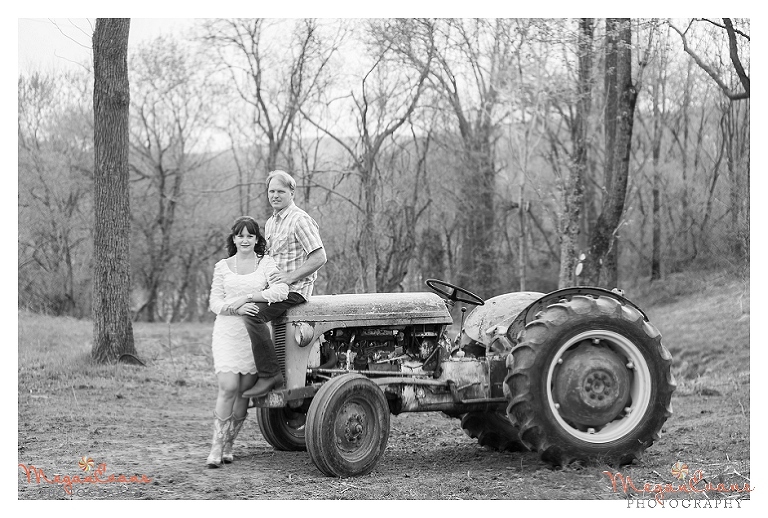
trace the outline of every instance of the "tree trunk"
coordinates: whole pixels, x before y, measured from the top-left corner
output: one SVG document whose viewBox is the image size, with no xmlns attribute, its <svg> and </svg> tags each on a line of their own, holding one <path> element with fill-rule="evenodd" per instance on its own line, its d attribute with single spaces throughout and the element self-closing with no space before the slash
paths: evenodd
<svg viewBox="0 0 768 518">
<path fill-rule="evenodd" d="M 465 139 L 466 153 L 467 173 L 463 178 L 463 191 L 466 203 L 463 208 L 462 243 L 458 284 L 472 289 L 482 297 L 488 298 L 496 294 L 496 264 L 493 246 L 495 216 L 494 211 L 495 173 L 491 137 L 492 128 L 490 120 L 486 120 L 473 135 Z"/>
<path fill-rule="evenodd" d="M 578 47 L 579 70 L 578 77 L 576 115 L 572 125 L 571 136 L 573 148 L 571 159 L 572 164 L 569 170 L 564 193 L 564 210 L 560 225 L 560 269 L 558 287 L 563 288 L 576 285 L 576 273 L 578 241 L 582 213 L 584 205 L 584 180 L 587 169 L 587 142 L 588 120 L 591 109 L 593 52 L 592 45 L 594 30 L 594 20 L 587 18 L 579 20 Z"/>
<path fill-rule="evenodd" d="M 743 176 L 740 183 L 741 189 L 740 201 L 741 205 L 742 219 L 738 233 L 742 255 L 740 265 L 740 272 L 748 283 L 750 263 L 750 142 L 750 102 L 746 101 L 746 106 L 741 106 L 744 110 L 743 114 L 740 118 L 741 122 L 739 134 L 739 159 L 740 169 Z"/>
<path fill-rule="evenodd" d="M 616 255 L 610 257 L 611 252 L 616 254 L 616 237 L 623 213 L 627 188 L 636 92 L 631 81 L 631 34 L 630 21 L 626 19 L 606 19 L 606 58 L 605 69 L 606 105 L 604 113 L 605 127 L 605 168 L 604 189 L 601 210 L 589 239 L 589 251 L 584 263 L 583 280 L 586 284 L 613 288 L 618 278 Z"/>
<path fill-rule="evenodd" d="M 369 164 L 366 174 L 362 175 L 368 180 L 363 183 L 364 210 L 363 229 L 361 244 L 363 248 L 361 255 L 360 253 L 363 285 L 363 291 L 367 293 L 374 293 L 378 292 L 377 280 L 378 264 L 377 241 L 377 232 L 375 219 L 377 206 L 377 192 L 378 187 L 373 169 L 373 164 Z"/>
<path fill-rule="evenodd" d="M 739 104 L 731 102 L 727 110 L 725 129 L 723 137 L 726 141 L 725 149 L 729 183 L 730 183 L 729 200 L 731 221 L 729 230 L 732 237 L 732 246 L 735 258 L 739 260 L 739 265 L 748 254 L 746 246 L 748 241 L 745 237 L 748 233 L 748 220 L 744 215 L 748 210 L 748 203 L 749 191 L 745 189 L 748 179 L 749 152 L 745 134 L 743 130 L 745 120 L 748 127 L 748 119 L 743 115 Z"/>
<path fill-rule="evenodd" d="M 130 96 L 127 69 L 127 50 L 130 19 L 97 19 L 93 37 L 94 67 L 94 138 L 95 158 L 94 181 L 94 205 L 95 209 L 93 299 L 94 339 L 91 355 L 95 361 L 103 363 L 136 358 L 129 305 L 130 285 L 130 266 L 129 255 L 130 223 L 128 157 L 129 136 L 128 121 Z"/>
<path fill-rule="evenodd" d="M 661 217 L 660 198 L 661 194 L 660 189 L 661 178 L 660 163 L 660 151 L 662 135 L 661 112 L 659 105 L 662 75 L 661 67 L 660 66 L 659 75 L 653 86 L 653 120 L 652 153 L 653 174 L 652 181 L 652 238 L 651 281 L 661 279 Z"/>
<path fill-rule="evenodd" d="M 681 227 L 684 232 L 682 238 L 682 242 L 677 245 L 683 247 L 679 254 L 685 258 L 690 257 L 695 238 L 693 234 L 693 226 L 691 222 L 691 211 L 689 202 L 688 155 L 688 148 L 690 119 L 689 112 L 691 103 L 692 81 L 693 76 L 692 71 L 693 62 L 689 60 L 688 64 L 684 95 L 682 110 L 683 140 L 680 146 L 682 163 L 681 166 L 682 182 L 681 205 L 682 212 L 681 221 Z"/>
<path fill-rule="evenodd" d="M 602 281 L 602 285 L 608 287 L 619 287 L 619 279 L 618 264 L 621 241 L 621 236 L 617 233 L 615 233 L 610 248 L 605 257 L 603 265 Z"/>
<path fill-rule="evenodd" d="M 524 197 L 524 183 L 521 183 L 518 203 L 519 203 L 518 213 L 520 230 L 519 241 L 518 266 L 519 286 L 519 291 L 526 291 L 526 268 L 528 256 L 527 237 L 527 211 L 528 207 Z"/>
<path fill-rule="evenodd" d="M 653 215 L 652 222 L 652 244 L 651 273 L 650 280 L 652 281 L 661 279 L 661 221 L 660 198 L 660 177 L 657 165 L 654 169 L 652 188 L 652 211 Z"/>
<path fill-rule="evenodd" d="M 441 232 L 438 229 L 428 226 L 422 231 L 420 242 L 422 244 L 419 253 L 420 268 L 422 275 L 422 280 L 433 278 L 438 279 L 445 279 L 445 273 L 446 258 L 450 253 L 449 245 L 444 245 Z M 447 244 L 450 241 L 446 239 Z"/>
</svg>

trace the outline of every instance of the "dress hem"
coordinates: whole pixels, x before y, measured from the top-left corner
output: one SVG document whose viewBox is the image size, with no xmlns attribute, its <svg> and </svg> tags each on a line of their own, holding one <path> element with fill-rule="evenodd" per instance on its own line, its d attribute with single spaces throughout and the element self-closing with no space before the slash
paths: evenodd
<svg viewBox="0 0 768 518">
<path fill-rule="evenodd" d="M 254 375 L 258 374 L 258 371 L 250 372 L 251 371 L 243 372 L 242 370 L 230 369 L 217 369 L 214 371 L 216 374 L 221 373 L 225 373 L 227 372 L 237 374 L 244 374 L 242 375 L 249 374 Z"/>
</svg>

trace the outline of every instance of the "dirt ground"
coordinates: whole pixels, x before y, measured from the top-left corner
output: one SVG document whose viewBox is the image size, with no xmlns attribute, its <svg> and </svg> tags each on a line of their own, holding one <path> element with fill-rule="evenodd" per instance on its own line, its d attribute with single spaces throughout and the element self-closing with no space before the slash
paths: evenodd
<svg viewBox="0 0 768 518">
<path fill-rule="evenodd" d="M 747 418 L 749 378 L 716 388 L 708 388 L 674 397 L 675 416 L 669 421 L 659 442 L 647 451 L 640 463 L 618 470 L 603 465 L 552 470 L 533 453 L 503 453 L 483 448 L 463 433 L 457 421 L 438 413 L 405 414 L 392 418 L 388 449 L 372 474 L 355 479 L 334 479 L 323 476 L 314 466 L 306 452 L 276 452 L 263 440 L 253 419 L 248 421 L 236 445 L 236 461 L 220 469 L 206 469 L 203 462 L 208 451 L 211 389 L 178 387 L 170 391 L 161 385 L 152 390 L 146 383 L 126 382 L 116 394 L 99 390 L 96 386 L 77 387 L 43 397 L 39 393 L 20 396 L 19 463 L 44 469 L 46 477 L 82 474 L 77 461 L 86 454 L 97 464 L 106 463 L 105 480 L 109 474 L 152 478 L 150 483 L 100 484 L 73 484 L 71 496 L 58 484 L 28 482 L 23 468 L 19 469 L 18 499 L 398 499 L 625 499 L 623 491 L 613 492 L 604 470 L 619 471 L 642 483 L 677 483 L 670 470 L 677 461 L 685 462 L 692 470 L 702 469 L 709 480 L 743 485 L 749 477 L 749 440 Z M 75 397 L 81 408 L 112 408 L 99 419 L 89 419 L 90 413 L 44 417 L 43 407 L 67 407 Z"/>
<path fill-rule="evenodd" d="M 675 463 L 685 463 L 689 470 L 684 483 L 699 470 L 704 479 L 698 486 L 724 484 L 721 489 L 700 494 L 668 493 L 666 498 L 728 499 L 731 503 L 751 498 L 749 493 L 731 490 L 750 485 L 750 400 L 749 345 L 740 344 L 741 353 L 718 353 L 717 344 L 710 344 L 694 355 L 675 349 L 678 388 L 673 397 L 674 415 L 668 420 L 660 439 L 633 465 L 619 468 L 597 465 L 551 469 L 533 453 L 502 453 L 482 447 L 462 432 L 459 421 L 438 413 L 393 415 L 387 451 L 371 475 L 339 480 L 321 475 L 306 452 L 276 452 L 262 439 L 255 419 L 249 418 L 236 444 L 234 463 L 215 470 L 204 467 L 211 434 L 215 382 L 204 336 L 211 328 L 201 325 L 188 330 L 181 328 L 162 346 L 167 327 L 145 325 L 134 328 L 138 348 L 143 351 L 148 366 L 89 366 L 85 346 L 74 356 L 80 360 L 58 366 L 43 352 L 37 355 L 22 354 L 22 347 L 45 349 L 45 344 L 31 342 L 23 337 L 47 326 L 55 335 L 58 323 L 19 313 L 20 342 L 18 408 L 18 499 L 116 499 L 413 500 L 494 499 L 545 500 L 620 500 L 628 498 L 620 486 L 616 491 L 604 471 L 630 476 L 638 489 L 644 484 L 681 484 L 671 471 Z M 90 333 L 90 324 L 68 323 L 69 334 Z M 81 480 L 96 471 L 102 481 L 114 474 L 112 483 L 85 483 Z M 77 462 L 83 457 L 93 459 L 93 468 L 83 471 Z M 71 495 L 62 481 L 77 474 L 82 482 L 71 483 Z M 652 495 L 635 493 L 636 498 L 648 498 Z M 42 472 L 50 482 L 35 477 Z"/>
</svg>

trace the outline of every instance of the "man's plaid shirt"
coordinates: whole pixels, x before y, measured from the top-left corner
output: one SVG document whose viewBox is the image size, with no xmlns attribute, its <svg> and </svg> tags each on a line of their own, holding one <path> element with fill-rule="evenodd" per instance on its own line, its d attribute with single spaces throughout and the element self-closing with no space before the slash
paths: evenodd
<svg viewBox="0 0 768 518">
<path fill-rule="evenodd" d="M 292 202 L 289 206 L 274 214 L 268 219 L 265 225 L 265 236 L 269 253 L 281 271 L 292 272 L 304 263 L 309 254 L 323 246 L 319 233 L 319 227 L 315 220 Z M 289 290 L 300 294 L 308 301 L 313 289 L 313 284 L 317 276 L 317 271 L 309 276 L 299 280 L 289 286 Z"/>
</svg>

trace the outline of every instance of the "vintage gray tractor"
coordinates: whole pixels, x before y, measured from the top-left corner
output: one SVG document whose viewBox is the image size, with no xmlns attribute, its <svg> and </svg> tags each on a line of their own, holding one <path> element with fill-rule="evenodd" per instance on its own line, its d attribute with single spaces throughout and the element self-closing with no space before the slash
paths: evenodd
<svg viewBox="0 0 768 518">
<path fill-rule="evenodd" d="M 671 373 L 672 360 L 657 331 L 641 309 L 617 292 L 593 287 L 575 287 L 548 293 L 514 292 L 484 300 L 463 288 L 432 278 L 426 283 L 433 292 L 313 296 L 309 302 L 293 308 L 272 324 L 275 343 L 286 386 L 254 400 L 262 436 L 277 450 L 292 451 L 307 450 L 316 467 L 327 476 L 342 477 L 362 475 L 372 471 L 384 452 L 389 438 L 390 413 L 437 411 L 459 418 L 464 431 L 482 445 L 501 450 L 537 451 L 544 461 L 556 466 L 577 462 L 596 462 L 617 465 L 630 463 L 655 441 L 671 411 L 670 400 L 676 384 Z M 453 322 L 451 311 L 461 314 L 460 330 L 452 340 L 447 333 Z M 470 313 L 456 303 L 475 306 Z"/>
</svg>

